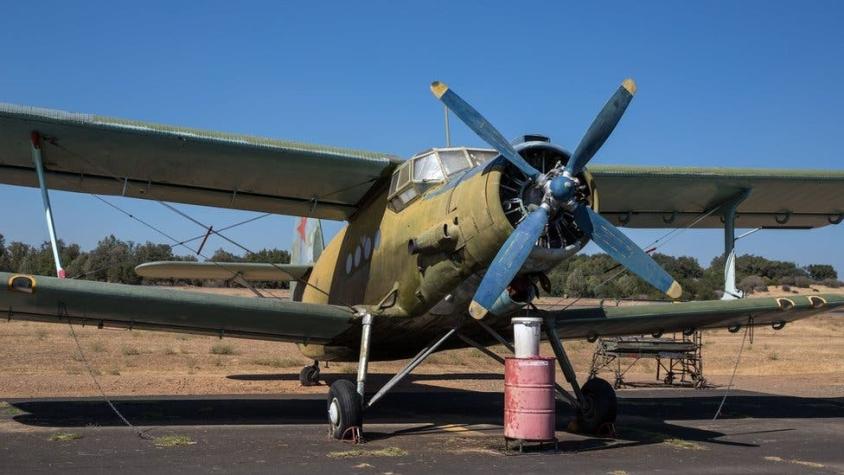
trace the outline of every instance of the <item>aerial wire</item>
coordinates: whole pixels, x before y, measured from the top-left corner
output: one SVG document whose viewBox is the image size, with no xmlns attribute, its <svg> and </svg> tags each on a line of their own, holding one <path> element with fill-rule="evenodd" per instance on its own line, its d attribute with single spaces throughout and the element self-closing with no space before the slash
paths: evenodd
<svg viewBox="0 0 844 475">
<path fill-rule="evenodd" d="M 731 388 L 732 388 L 734 380 L 740 361 L 745 342 L 747 339 L 748 334 L 752 327 L 752 322 L 749 322 L 749 324 L 745 326 L 745 331 L 743 337 L 736 359 L 735 365 L 730 378 L 727 388 L 726 388 L 720 404 L 712 420 L 715 421 L 719 416 L 724 405 Z"/>
</svg>

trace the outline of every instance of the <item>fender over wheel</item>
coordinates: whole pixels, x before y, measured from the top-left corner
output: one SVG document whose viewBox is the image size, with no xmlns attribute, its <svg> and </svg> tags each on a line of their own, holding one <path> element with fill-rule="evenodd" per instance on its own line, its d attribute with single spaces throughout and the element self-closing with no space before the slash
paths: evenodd
<svg viewBox="0 0 844 475">
<path fill-rule="evenodd" d="M 362 403 L 354 383 L 348 380 L 338 380 L 331 384 L 328 395 L 327 407 L 329 423 L 329 434 L 336 439 L 343 439 L 346 432 L 349 428 L 362 426 Z"/>
</svg>

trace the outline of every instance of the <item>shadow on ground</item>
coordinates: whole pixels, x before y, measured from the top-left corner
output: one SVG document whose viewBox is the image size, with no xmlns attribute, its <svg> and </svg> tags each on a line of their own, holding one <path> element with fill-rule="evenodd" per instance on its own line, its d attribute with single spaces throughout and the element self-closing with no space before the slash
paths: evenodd
<svg viewBox="0 0 844 475">
<path fill-rule="evenodd" d="M 503 373 L 457 373 L 427 374 L 421 373 L 408 375 L 401 383 L 399 387 L 405 387 L 416 382 L 431 381 L 466 380 L 504 380 Z M 227 375 L 228 379 L 247 381 L 299 381 L 299 373 L 252 374 L 237 374 Z M 320 384 L 327 386 L 339 379 L 348 379 L 352 377 L 347 373 L 327 373 L 323 369 L 320 373 Z M 386 383 L 394 375 L 383 373 L 368 373 L 367 378 L 367 384 L 379 387 Z"/>
<path fill-rule="evenodd" d="M 127 419 L 137 426 L 278 425 L 324 424 L 326 408 L 325 396 L 316 394 L 294 395 L 287 394 L 274 397 L 223 396 L 219 397 L 144 397 L 115 399 L 114 403 Z M 666 421 L 710 420 L 721 401 L 722 391 L 672 390 L 619 391 L 618 439 L 578 438 L 561 442 L 561 449 L 567 451 L 597 450 L 674 441 L 746 445 L 718 440 L 725 433 L 674 424 Z M 366 432 L 370 440 L 416 434 L 434 434 L 448 431 L 444 427 L 485 425 L 500 426 L 502 422 L 503 395 L 499 393 L 442 390 L 438 391 L 393 392 L 367 412 L 365 418 L 367 424 L 405 424 L 391 432 Z M 740 392 L 731 393 L 722 411 L 720 419 L 766 418 L 787 419 L 844 418 L 844 398 L 807 398 Z M 11 419 L 22 424 L 46 427 L 118 426 L 123 424 L 103 400 L 91 398 L 8 400 L 16 415 Z M 574 413 L 568 405 L 558 404 L 558 430 L 565 430 Z M 784 420 L 782 426 L 770 432 L 792 431 L 799 425 L 799 421 Z M 492 428 L 489 432 L 500 434 L 500 429 Z M 408 429 L 407 424 L 422 424 Z M 417 375 L 417 381 L 429 375 Z M 443 379 L 438 375 L 431 375 L 432 379 Z"/>
</svg>

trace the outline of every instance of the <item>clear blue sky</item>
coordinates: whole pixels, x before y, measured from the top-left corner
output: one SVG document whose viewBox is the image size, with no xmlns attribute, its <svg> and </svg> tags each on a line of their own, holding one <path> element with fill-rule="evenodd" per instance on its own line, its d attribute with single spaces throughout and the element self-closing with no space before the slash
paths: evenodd
<svg viewBox="0 0 844 475">
<path fill-rule="evenodd" d="M 10 1 L 0 8 L 0 101 L 395 153 L 404 156 L 443 143 L 442 110 L 427 89 L 433 79 L 446 81 L 483 111 L 507 136 L 538 131 L 572 149 L 602 104 L 624 77 L 635 77 L 640 90 L 622 122 L 595 160 L 601 163 L 626 164 L 765 167 L 844 168 L 841 139 L 844 134 L 844 2 L 572 2 L 425 2 L 191 2 L 40 2 L 36 5 Z M 53 192 L 58 236 L 88 249 L 109 232 L 134 241 L 167 241 L 87 195 Z M 808 231 L 762 231 L 739 243 L 738 250 L 802 263 L 831 262 L 844 275 L 844 226 Z M 10 241 L 41 242 L 47 238 L 38 190 L 0 186 L 0 202 L 16 204 L 3 207 L 0 231 Z M 270 217 L 230 233 L 252 248 L 289 246 L 293 226 L 291 217 Z M 182 239 L 202 230 L 155 203 L 114 198 L 115 202 Z M 721 231 L 691 231 L 674 240 L 661 251 L 695 256 L 705 265 L 722 250 Z M 204 222 L 219 227 L 254 215 L 179 205 Z M 453 126 L 454 142 L 480 146 L 479 140 L 461 125 Z M 662 232 L 627 231 L 643 245 Z M 234 249 L 217 239 L 208 246 Z"/>
</svg>

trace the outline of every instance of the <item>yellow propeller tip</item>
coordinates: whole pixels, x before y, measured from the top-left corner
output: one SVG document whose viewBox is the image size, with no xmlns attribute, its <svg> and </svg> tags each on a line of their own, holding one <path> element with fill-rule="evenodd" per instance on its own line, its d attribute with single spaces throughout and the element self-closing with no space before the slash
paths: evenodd
<svg viewBox="0 0 844 475">
<path fill-rule="evenodd" d="M 626 79 L 622 82 L 622 87 L 628 91 L 631 95 L 635 95 L 637 91 L 637 86 L 634 80 L 630 78 Z"/>
<path fill-rule="evenodd" d="M 438 100 L 447 92 L 448 88 L 446 84 L 439 81 L 434 81 L 430 87 L 432 92 Z"/>
<path fill-rule="evenodd" d="M 678 282 L 674 281 L 666 293 L 667 295 L 673 299 L 679 299 L 682 294 L 682 288 Z"/>
<path fill-rule="evenodd" d="M 480 304 L 473 300 L 469 307 L 469 312 L 472 317 L 479 320 L 485 317 L 488 312 L 489 311 Z"/>
</svg>

